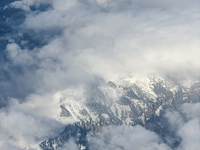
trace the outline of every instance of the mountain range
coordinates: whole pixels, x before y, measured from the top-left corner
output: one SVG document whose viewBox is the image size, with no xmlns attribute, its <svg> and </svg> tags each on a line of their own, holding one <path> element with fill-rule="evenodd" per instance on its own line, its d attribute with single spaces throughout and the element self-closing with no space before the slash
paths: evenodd
<svg viewBox="0 0 200 150">
<path fill-rule="evenodd" d="M 87 135 L 92 133 L 95 137 L 101 132 L 101 128 L 105 126 L 116 125 L 116 126 L 123 125 L 132 125 L 130 126 L 141 125 L 147 129 L 157 133 L 167 145 L 173 148 L 179 145 L 181 139 L 174 136 L 175 133 L 169 129 L 169 123 L 165 114 L 168 110 L 179 111 L 180 106 L 185 103 L 197 103 L 200 99 L 200 83 L 196 82 L 185 84 L 169 77 L 161 78 L 150 77 L 140 81 L 133 78 L 125 79 L 115 82 L 110 81 L 102 85 L 93 85 L 89 87 L 82 87 L 69 91 L 64 91 L 72 95 L 64 95 L 60 100 L 60 113 L 57 117 L 64 122 L 64 121 L 74 119 L 75 123 L 68 124 L 65 128 L 63 132 L 56 136 L 44 141 L 40 144 L 40 148 L 44 150 L 55 150 L 59 147 L 62 147 L 69 139 L 73 138 L 80 149 L 90 149 L 90 141 Z M 174 139 L 172 143 L 167 143 L 166 136 Z M 79 101 L 73 100 L 75 99 L 79 99 Z"/>
</svg>

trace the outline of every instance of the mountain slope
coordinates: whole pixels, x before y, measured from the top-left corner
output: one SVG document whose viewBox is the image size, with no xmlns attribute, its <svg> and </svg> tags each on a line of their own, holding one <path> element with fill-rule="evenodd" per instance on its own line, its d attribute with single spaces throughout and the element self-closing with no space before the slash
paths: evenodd
<svg viewBox="0 0 200 150">
<path fill-rule="evenodd" d="M 166 109 L 176 110 L 181 104 L 186 103 L 195 103 L 199 101 L 200 93 L 200 83 L 195 83 L 190 86 L 186 86 L 175 80 L 170 78 L 147 78 L 147 82 L 131 81 L 131 79 L 126 79 L 119 82 L 111 82 L 111 81 L 106 84 L 99 86 L 93 86 L 89 88 L 84 89 L 81 93 L 81 98 L 84 99 L 84 102 L 74 101 L 73 98 L 65 95 L 61 100 L 61 112 L 58 118 L 65 120 L 72 118 L 76 120 L 76 123 L 67 125 L 64 131 L 56 137 L 49 139 L 45 141 L 40 144 L 41 149 L 46 150 L 55 150 L 59 147 L 62 147 L 70 138 L 74 138 L 74 139 L 81 149 L 89 149 L 89 146 L 87 138 L 87 133 L 92 132 L 97 135 L 101 128 L 101 127 L 111 125 L 135 125 L 139 124 L 150 130 L 157 132 L 160 136 L 168 133 L 170 137 L 174 134 L 168 131 L 167 121 L 164 114 Z M 179 138 L 175 142 L 168 146 L 172 147 L 177 145 Z M 77 97 L 77 93 L 72 92 Z M 164 136 L 163 136 L 163 140 L 165 141 Z"/>
</svg>

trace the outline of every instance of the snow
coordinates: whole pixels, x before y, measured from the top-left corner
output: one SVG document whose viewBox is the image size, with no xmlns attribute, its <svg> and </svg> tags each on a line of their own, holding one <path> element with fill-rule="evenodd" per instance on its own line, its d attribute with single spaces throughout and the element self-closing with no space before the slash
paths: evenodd
<svg viewBox="0 0 200 150">
<path fill-rule="evenodd" d="M 131 99 L 135 104 L 135 106 L 139 105 L 144 111 L 147 107 L 145 103 L 141 100 L 135 99 Z"/>
<path fill-rule="evenodd" d="M 121 121 L 122 117 L 122 113 L 126 114 L 124 113 L 126 112 L 130 112 L 131 110 L 129 106 L 116 104 L 112 106 L 111 107 L 112 112 L 116 115 L 114 116 L 118 117 Z"/>
<path fill-rule="evenodd" d="M 162 111 L 162 106 L 163 105 L 159 106 L 157 110 L 155 112 L 158 117 L 160 114 L 161 109 Z"/>
<path fill-rule="evenodd" d="M 83 150 L 87 149 L 86 148 L 86 146 L 83 146 L 82 143 L 80 149 Z"/>
<path fill-rule="evenodd" d="M 129 117 L 125 119 L 124 123 L 128 125 L 129 124 L 134 122 L 132 121 Z"/>
<path fill-rule="evenodd" d="M 121 120 L 128 124 L 132 122 L 129 116 L 131 109 L 129 105 L 123 105 L 119 103 L 121 97 L 124 96 L 131 100 L 133 104 L 134 104 L 136 109 L 141 110 L 141 108 L 143 112 L 147 112 L 147 103 L 145 97 L 145 96 L 153 102 L 157 102 L 156 101 L 157 96 L 153 90 L 153 89 L 152 85 L 154 81 L 162 84 L 162 86 L 166 88 L 168 90 L 174 93 L 178 91 L 178 85 L 174 84 L 174 82 L 169 81 L 164 78 L 161 77 L 157 78 L 142 78 L 130 77 L 128 78 L 122 79 L 112 83 L 116 86 L 110 86 L 110 84 L 104 84 L 98 87 L 97 91 L 98 90 L 103 93 L 103 97 L 96 97 L 99 99 L 97 103 L 102 100 L 103 101 L 105 105 L 110 107 L 110 109 L 115 116 L 116 117 Z M 93 121 L 98 122 L 98 114 L 93 110 L 92 110 L 85 105 L 86 100 L 87 102 L 87 97 L 88 90 L 89 88 L 81 86 L 77 86 L 79 87 L 72 87 L 71 89 L 67 89 L 62 91 L 56 95 L 56 99 L 60 99 L 60 104 L 63 106 L 71 113 L 72 117 L 68 117 L 59 119 L 63 122 L 67 122 L 71 121 L 71 122 L 83 120 L 88 121 L 92 119 Z M 138 86 L 141 91 L 140 95 L 144 96 L 144 100 L 133 98 L 135 99 L 130 99 L 126 94 L 127 90 L 124 90 L 124 87 L 128 87 L 130 91 L 131 88 L 137 95 L 137 91 L 138 90 L 134 89 L 134 84 Z M 157 110 L 155 111 L 156 115 L 160 116 L 160 111 L 162 108 L 162 106 L 159 106 Z M 108 114 L 104 113 L 102 115 L 105 119 L 109 118 Z M 138 117 L 144 122 L 144 115 Z M 171 104 L 172 100 L 168 100 L 169 104 Z M 80 113 L 83 112 L 83 109 L 86 114 Z"/>
<path fill-rule="evenodd" d="M 145 124 L 145 118 L 144 113 L 139 117 L 137 118 L 141 120 L 142 120 L 143 124 Z"/>
<path fill-rule="evenodd" d="M 92 112 L 84 105 L 79 103 L 80 102 L 69 101 L 69 102 L 63 105 L 71 114 L 73 119 L 76 121 L 85 120 L 89 121 L 91 117 L 92 120 L 95 120 L 98 116 L 96 115 Z M 84 110 L 87 113 L 85 114 L 80 113 Z"/>
<path fill-rule="evenodd" d="M 106 114 L 102 114 L 103 117 L 107 119 L 110 117 Z"/>
</svg>

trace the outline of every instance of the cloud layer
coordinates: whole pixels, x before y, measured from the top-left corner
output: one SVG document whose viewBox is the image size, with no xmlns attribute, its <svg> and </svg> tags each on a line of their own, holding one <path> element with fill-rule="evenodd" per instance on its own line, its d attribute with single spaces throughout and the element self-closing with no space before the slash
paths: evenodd
<svg viewBox="0 0 200 150">
<path fill-rule="evenodd" d="M 166 144 L 162 143 L 162 142 L 158 136 L 154 133 L 149 131 L 138 125 L 138 126 L 131 127 L 133 126 L 111 126 L 104 128 L 102 132 L 100 133 L 99 137 L 95 138 L 91 138 L 91 140 L 89 144 L 91 145 L 90 149 L 94 149 L 99 150 L 103 149 L 108 150 L 115 150 L 113 149 L 120 150 L 139 150 L 137 149 L 144 150 L 151 150 L 155 149 L 164 150 L 170 150 L 170 149 Z"/>
<path fill-rule="evenodd" d="M 93 135 L 88 136 L 90 148 L 92 149 L 101 150 L 99 149 L 112 150 L 116 149 L 119 150 L 139 150 L 137 149 L 144 150 L 152 150 L 156 149 L 161 150 L 172 150 L 170 149 L 179 150 L 192 150 L 190 149 L 198 150 L 200 145 L 199 144 L 200 134 L 199 129 L 200 131 L 200 123 L 199 125 L 200 115 L 199 110 L 200 104 L 189 104 L 187 103 L 182 105 L 180 109 L 176 111 L 172 111 L 168 110 L 165 115 L 169 123 L 169 132 L 174 133 L 173 137 L 164 137 L 169 141 L 163 142 L 162 138 L 157 134 L 146 129 L 138 125 L 133 127 L 133 126 L 124 125 L 120 126 L 112 126 L 104 127 L 97 137 Z M 180 138 L 178 145 L 173 146 L 169 144 L 175 141 L 172 140 L 176 140 Z M 168 145 L 172 146 L 171 149 Z M 167 122 L 163 123 L 166 124 Z"/>
<path fill-rule="evenodd" d="M 71 0 L 31 0 L 23 0 L 19 1 L 15 1 L 4 7 L 4 10 L 18 9 L 22 10 L 25 17 L 24 21 L 19 25 L 13 27 L 14 32 L 3 37 L 9 41 L 4 52 L 7 60 L 0 68 L 5 71 L 7 80 L 0 81 L 1 88 L 1 93 L 0 98 L 7 102 L 7 108 L 1 109 L 0 115 L 2 119 L 0 125 L 0 148 L 7 150 L 24 149 L 25 147 L 34 148 L 44 139 L 55 134 L 56 129 L 62 129 L 64 125 L 56 118 L 60 110 L 59 102 L 63 91 L 71 91 L 65 89 L 78 89 L 77 86 L 90 86 L 96 84 L 102 84 L 107 81 L 136 76 L 143 77 L 154 74 L 197 79 L 200 69 L 199 56 L 199 50 L 200 46 L 199 41 L 200 12 L 198 8 L 200 2 L 196 0 L 175 1 L 155 0 Z M 134 144 L 136 148 L 153 149 L 169 149 L 159 138 L 159 136 L 139 126 L 133 128 L 121 126 L 123 127 L 113 127 L 116 131 L 113 130 L 109 127 L 104 129 L 99 138 L 93 140 L 92 142 L 105 149 L 115 149 L 117 144 L 121 144 L 117 148 L 123 147 L 128 150 L 133 146 L 134 141 L 142 139 L 146 141 L 150 145 L 144 145 L 138 142 Z M 188 122 L 184 122 L 178 111 L 177 113 L 180 123 L 173 125 L 175 118 L 168 117 L 173 127 L 178 131 L 177 135 L 183 139 L 181 146 L 182 149 L 190 149 L 186 143 L 194 142 L 192 150 L 199 146 L 196 140 L 198 140 L 200 135 L 196 135 L 193 129 L 199 130 L 198 121 L 198 116 L 190 118 Z M 131 131 L 128 137 L 116 135 L 119 133 L 123 135 L 128 131 Z M 76 92 L 68 93 L 63 92 L 67 95 L 74 94 L 77 98 Z M 104 143 L 105 137 L 109 139 L 110 143 Z M 68 145 L 72 145 L 76 150 L 76 147 L 71 140 Z M 128 142 L 128 144 L 116 142 L 121 140 Z M 195 113 L 186 112 L 186 115 L 195 115 Z M 114 137 L 106 137 L 108 132 Z M 8 18 L 7 23 L 13 25 Z M 192 131 L 187 133 L 186 128 Z M 29 45 L 34 45 L 31 49 Z M 22 39 L 20 42 L 16 39 Z M 45 9 L 41 8 L 45 5 Z M 131 134 L 136 132 L 139 134 Z M 151 136 L 148 138 L 141 138 Z"/>
<path fill-rule="evenodd" d="M 106 80 L 111 80 L 129 75 L 146 75 L 154 73 L 167 74 L 179 74 L 179 75 L 196 77 L 199 71 L 198 50 L 200 46 L 198 41 L 199 37 L 198 29 L 199 25 L 199 12 L 195 5 L 197 1 L 192 2 L 185 1 L 184 3 L 168 1 L 130 1 L 126 0 L 122 1 L 72 1 L 50 1 L 53 8 L 47 11 L 41 13 L 35 12 L 29 12 L 25 21 L 21 27 L 25 30 L 33 30 L 37 33 L 43 32 L 46 33 L 61 30 L 61 35 L 48 40 L 48 44 L 37 52 L 35 52 L 36 56 L 42 59 L 46 57 L 59 61 L 63 66 L 78 67 L 74 70 L 83 70 L 89 74 L 95 74 Z M 47 1 L 34 1 L 30 3 L 26 0 L 14 2 L 11 6 L 19 8 L 20 5 L 22 9 L 25 4 L 28 6 L 38 5 Z M 16 7 L 14 3 L 20 3 Z M 54 66 L 56 62 L 51 62 Z M 31 56 L 26 55 L 27 59 Z M 25 54 L 21 54 L 22 58 Z"/>
<path fill-rule="evenodd" d="M 199 147 L 200 146 L 198 141 L 199 141 L 200 136 L 199 132 L 200 128 L 199 121 L 200 117 L 199 114 L 199 107 L 200 107 L 199 103 L 197 104 L 186 104 L 188 103 L 184 104 L 183 105 L 177 113 L 177 111 L 165 113 L 169 121 L 171 126 L 170 127 L 172 131 L 174 130 L 177 138 L 181 138 L 181 141 L 179 145 L 176 149 L 179 150 L 188 150 L 192 149 L 197 150 Z"/>
</svg>

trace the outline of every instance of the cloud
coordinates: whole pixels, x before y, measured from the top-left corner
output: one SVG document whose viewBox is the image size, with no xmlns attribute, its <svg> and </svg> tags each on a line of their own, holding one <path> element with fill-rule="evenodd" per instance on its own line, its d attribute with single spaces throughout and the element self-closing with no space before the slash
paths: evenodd
<svg viewBox="0 0 200 150">
<path fill-rule="evenodd" d="M 15 150 L 29 148 L 33 148 L 38 149 L 38 146 L 40 142 L 49 136 L 55 136 L 57 133 L 56 129 L 59 130 L 65 126 L 58 122 L 45 118 L 40 118 L 38 117 L 36 118 L 30 114 L 26 114 L 22 112 L 18 111 L 8 110 L 8 112 L 3 112 L 1 111 L 0 115 L 3 121 L 1 122 L 0 127 L 0 133 L 1 131 L 0 139 L 1 143 L 0 145 L 1 149 L 9 150 L 11 149 Z"/>
<path fill-rule="evenodd" d="M 199 122 L 199 118 L 196 118 L 189 121 L 190 122 L 185 123 L 183 127 L 179 129 L 178 134 L 182 137 L 182 141 L 179 148 L 178 149 L 186 150 L 195 149 L 193 150 L 198 150 L 199 146 L 200 146 L 199 142 L 200 138 L 200 134 L 199 133 L 200 129 Z"/>
<path fill-rule="evenodd" d="M 170 123 L 170 130 L 174 132 L 176 136 L 176 138 L 181 138 L 181 140 L 178 147 L 175 149 L 180 150 L 188 150 L 192 149 L 197 150 L 199 147 L 199 142 L 198 142 L 200 138 L 199 129 L 200 131 L 199 118 L 199 114 L 200 116 L 199 109 L 199 103 L 195 104 L 191 104 L 187 103 L 182 105 L 179 111 L 169 112 L 166 113 L 166 117 L 167 117 Z"/>
<path fill-rule="evenodd" d="M 15 1 L 9 4 L 9 5 L 3 8 L 7 8 L 9 7 L 14 8 L 21 9 L 25 11 L 29 11 L 31 10 L 30 8 L 31 6 L 35 6 L 37 7 L 41 4 L 50 4 L 51 2 L 51 0 L 18 0 L 16 1 Z"/>
<path fill-rule="evenodd" d="M 28 50 L 21 50 L 21 49 L 17 44 L 13 43 L 12 44 L 8 44 L 7 47 L 8 56 L 12 61 L 15 64 L 13 65 L 18 65 L 31 64 L 33 60 L 33 58 L 30 53 L 32 53 Z"/>
<path fill-rule="evenodd" d="M 200 115 L 199 111 L 200 105 L 198 104 L 184 104 L 182 107 L 182 112 L 186 115 L 183 115 L 187 117 L 187 119 L 185 123 L 178 131 L 178 134 L 181 138 L 182 136 L 182 141 L 180 145 L 179 149 L 187 150 L 192 149 L 196 150 L 198 149 L 200 145 L 198 141 L 199 141 L 200 137 L 199 131 L 200 129 L 199 121 L 200 117 L 199 115 Z"/>
<path fill-rule="evenodd" d="M 62 147 L 57 149 L 60 150 L 68 150 L 66 149 L 75 150 L 79 150 L 79 148 L 75 142 L 71 139 Z"/>
<path fill-rule="evenodd" d="M 71 2 L 57 1 L 52 3 L 53 9 L 42 13 L 30 14 L 26 19 L 25 23 L 22 25 L 23 29 L 35 30 L 38 33 L 44 30 L 52 32 L 54 30 L 62 29 L 62 33 L 56 40 L 62 44 L 61 45 L 65 44 L 61 55 L 67 57 L 70 53 L 77 64 L 81 64 L 81 68 L 91 74 L 96 74 L 106 80 L 112 80 L 116 78 L 128 76 L 127 74 L 134 76 L 140 74 L 138 76 L 152 74 L 168 74 L 173 75 L 197 77 L 199 71 L 200 65 L 198 61 L 199 35 L 197 32 L 199 24 L 198 20 L 199 20 L 198 10 L 194 9 L 181 8 L 184 10 L 178 10 L 181 6 L 177 6 L 177 10 L 169 9 L 152 8 L 150 5 L 160 5 L 158 1 L 149 1 L 149 6 L 147 1 L 143 1 L 147 6 L 138 8 L 137 3 L 141 3 L 138 1 L 131 1 L 131 5 L 122 9 L 117 7 L 120 4 L 128 4 L 130 1 L 124 1 L 114 2 L 117 4 L 102 9 L 106 6 L 98 6 L 96 10 L 93 9 L 97 7 L 93 3 L 110 3 L 110 1 L 90 1 L 83 3 L 77 1 Z M 168 3 L 173 5 L 173 2 L 162 1 L 163 5 Z M 58 45 L 53 48 L 57 50 L 61 47 Z M 55 41 L 53 40 L 49 40 L 49 45 Z M 69 6 L 64 9 L 65 5 Z M 187 5 L 187 1 L 183 4 Z"/>
<path fill-rule="evenodd" d="M 103 149 L 107 150 L 114 149 L 122 150 L 120 149 L 131 150 L 137 149 L 146 150 L 151 150 L 155 149 L 164 150 L 172 150 L 170 149 L 179 150 L 192 150 L 190 149 L 198 150 L 200 145 L 199 146 L 200 132 L 199 133 L 200 128 L 199 107 L 200 107 L 199 103 L 193 104 L 186 103 L 181 106 L 179 110 L 175 111 L 168 110 L 165 115 L 167 119 L 167 122 L 161 122 L 166 125 L 168 121 L 170 126 L 166 127 L 170 129 L 167 132 L 173 133 L 171 135 L 167 133 L 163 135 L 164 137 L 164 142 L 159 134 L 161 133 L 157 133 L 147 130 L 139 125 L 133 126 L 124 125 L 120 126 L 113 126 L 103 127 L 99 134 L 94 136 L 92 133 L 88 136 L 89 144 L 91 149 Z"/>
<path fill-rule="evenodd" d="M 132 76 L 145 77 L 152 74 L 161 75 L 169 75 L 177 77 L 183 77 L 198 78 L 200 68 L 199 57 L 199 32 L 200 18 L 198 6 L 200 1 L 195 0 L 189 1 L 141 0 L 119 0 L 115 1 L 111 0 L 85 0 L 81 1 L 75 0 L 41 0 L 24 0 L 12 2 L 7 9 L 15 8 L 25 10 L 26 20 L 14 30 L 24 36 L 28 34 L 30 38 L 45 41 L 45 45 L 40 47 L 36 46 L 30 50 L 27 45 L 31 43 L 31 39 L 22 45 L 11 39 L 5 50 L 8 61 L 3 65 L 8 75 L 9 80 L 2 84 L 4 89 L 2 93 L 7 97 L 9 103 L 7 109 L 2 109 L 0 115 L 3 120 L 0 124 L 2 134 L 0 136 L 1 142 L 0 147 L 4 149 L 24 149 L 26 146 L 32 148 L 45 138 L 53 134 L 55 130 L 59 128 L 63 125 L 57 118 L 59 111 L 60 100 L 63 95 L 67 95 L 78 101 L 84 100 L 77 87 L 87 87 L 95 84 L 99 85 L 110 80 L 115 80 Z M 132 149 L 130 146 L 137 149 L 150 149 L 154 148 L 161 149 L 169 149 L 159 138 L 155 133 L 146 130 L 139 126 L 134 127 L 124 126 L 118 127 L 109 127 L 104 129 L 98 138 L 93 139 L 91 142 L 105 149 L 114 149 L 122 147 L 126 149 Z M 186 116 L 190 118 L 188 122 L 184 122 L 184 119 L 179 112 L 169 112 L 166 114 L 172 127 L 183 140 L 182 148 L 188 149 L 184 143 L 197 141 L 192 141 L 195 137 L 200 138 L 194 132 L 188 133 L 185 129 L 194 126 L 198 130 L 198 108 L 195 104 L 194 110 L 188 109 L 183 109 Z M 39 6 L 42 4 L 48 4 L 53 6 L 49 9 L 41 12 Z M 65 146 L 77 148 L 72 141 Z M 35 6 L 39 10 L 33 11 L 29 8 Z M 109 143 L 102 142 L 108 137 Z M 146 143 L 150 145 L 143 145 Z"/>
<path fill-rule="evenodd" d="M 149 131 L 142 127 L 138 125 L 133 127 L 131 126 L 124 125 L 122 126 L 114 126 L 104 127 L 102 131 L 100 133 L 98 137 L 89 137 L 89 144 L 92 146 L 89 148 L 98 150 L 102 149 L 109 150 L 113 149 L 120 150 L 126 149 L 124 150 L 139 150 L 137 149 L 146 150 L 151 150 L 155 149 L 164 150 L 170 150 L 170 148 L 160 140 L 159 136 L 156 133 Z"/>
<path fill-rule="evenodd" d="M 61 98 L 59 93 L 53 95 L 49 94 L 45 95 L 30 95 L 26 98 L 25 102 L 21 103 L 16 99 L 10 99 L 9 107 L 1 109 L 0 114 L 2 121 L 0 124 L 0 133 L 1 131 L 0 140 L 1 141 L 0 146 L 2 149 L 9 150 L 13 147 L 13 150 L 18 149 L 32 148 L 33 149 L 39 149 L 39 144 L 44 140 L 49 137 L 55 136 L 65 128 L 66 124 L 75 122 L 73 120 L 69 120 L 63 124 L 59 119 L 58 115 L 60 112 L 60 105 L 59 103 Z"/>
</svg>

